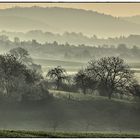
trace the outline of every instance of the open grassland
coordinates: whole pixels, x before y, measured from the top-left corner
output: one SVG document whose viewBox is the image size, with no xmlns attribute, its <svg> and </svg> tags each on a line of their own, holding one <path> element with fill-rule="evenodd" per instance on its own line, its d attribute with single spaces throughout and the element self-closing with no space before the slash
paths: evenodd
<svg viewBox="0 0 140 140">
<path fill-rule="evenodd" d="M 140 137 L 140 133 L 111 133 L 107 132 L 102 133 L 101 131 L 101 133 L 97 132 L 94 133 L 94 132 L 87 133 L 83 132 L 53 132 L 37 131 L 21 131 L 5 130 L 1 130 L 0 133 L 0 137 L 7 138 L 7 137 L 10 138 L 14 137 L 15 138 L 22 138 L 20 137 L 28 138 L 26 137 L 31 138 L 36 138 L 34 137 L 41 138 L 45 137 L 48 138 L 138 138 Z"/>
<path fill-rule="evenodd" d="M 140 114 L 140 104 L 138 101 L 137 103 L 131 100 L 117 99 L 113 98 L 110 100 L 106 97 L 101 97 L 97 95 L 91 94 L 87 94 L 85 95 L 81 93 L 60 91 L 54 90 L 50 90 L 50 92 L 55 97 L 49 100 L 32 102 L 31 101 L 27 102 L 20 102 L 6 103 L 1 101 L 0 104 L 0 137 L 76 137 L 135 137 L 140 137 L 140 120 L 139 122 Z M 8 131 L 10 130 L 22 130 L 20 131 Z M 27 131 L 21 131 L 25 129 Z"/>
<path fill-rule="evenodd" d="M 71 92 L 63 91 L 53 90 L 49 90 L 49 93 L 53 95 L 54 97 L 65 100 L 81 101 L 100 101 L 98 102 L 102 101 L 102 102 L 104 101 L 109 102 L 108 97 L 101 96 L 100 97 L 96 91 L 90 94 L 85 94 L 85 95 L 82 93 Z M 114 101 L 119 102 L 126 103 L 130 103 L 130 104 L 135 102 L 134 98 L 132 97 L 130 97 L 124 96 L 123 99 L 116 98 L 112 98 L 111 102 L 116 102 Z"/>
</svg>

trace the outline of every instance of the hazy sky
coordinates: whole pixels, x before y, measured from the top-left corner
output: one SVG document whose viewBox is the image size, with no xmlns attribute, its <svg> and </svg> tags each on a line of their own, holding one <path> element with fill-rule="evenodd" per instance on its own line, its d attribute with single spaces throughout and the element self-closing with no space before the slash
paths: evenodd
<svg viewBox="0 0 140 140">
<path fill-rule="evenodd" d="M 97 11 L 101 13 L 109 14 L 115 16 L 127 16 L 140 15 L 140 3 L 0 3 L 0 8 L 2 9 L 9 8 L 14 6 L 18 6 L 27 7 L 34 6 L 51 7 L 63 7 L 74 8 L 90 10 Z"/>
</svg>

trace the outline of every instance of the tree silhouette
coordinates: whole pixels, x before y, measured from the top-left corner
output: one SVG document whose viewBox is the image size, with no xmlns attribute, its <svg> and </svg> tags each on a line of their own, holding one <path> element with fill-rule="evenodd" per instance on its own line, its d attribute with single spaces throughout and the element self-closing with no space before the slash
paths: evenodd
<svg viewBox="0 0 140 140">
<path fill-rule="evenodd" d="M 140 98 L 140 86 L 138 82 L 136 81 L 134 81 L 128 88 L 132 94 L 133 96 L 138 97 Z"/>
<path fill-rule="evenodd" d="M 29 65 L 30 64 L 31 65 L 32 64 L 32 60 L 29 55 L 28 51 L 20 47 L 16 48 L 10 50 L 10 54 L 14 56 L 18 61 L 23 63 L 24 64 Z"/>
<path fill-rule="evenodd" d="M 66 72 L 66 70 L 60 66 L 56 66 L 58 67 L 49 70 L 47 74 L 47 77 L 51 77 L 50 78 L 55 80 L 57 88 L 57 90 L 59 90 L 61 85 L 63 81 L 67 79 Z"/>
<path fill-rule="evenodd" d="M 92 78 L 91 80 L 91 76 L 90 78 L 87 73 L 85 73 L 87 72 L 83 70 L 79 70 L 79 72 L 75 75 L 74 79 L 75 83 L 77 86 L 77 87 L 81 88 L 84 94 L 86 94 L 86 90 L 89 89 L 93 89 L 94 86 L 95 88 L 95 82 Z"/>
<path fill-rule="evenodd" d="M 124 63 L 123 59 L 122 59 L 118 57 L 103 57 L 97 61 L 93 61 L 93 60 L 89 62 L 89 64 L 87 68 L 87 72 L 91 75 L 91 77 L 95 78 L 99 81 L 98 88 L 104 95 L 104 92 L 106 92 L 110 100 L 112 95 L 112 94 L 121 91 L 126 91 L 130 84 L 132 83 L 133 79 L 133 73 L 130 69 L 129 66 Z"/>
</svg>

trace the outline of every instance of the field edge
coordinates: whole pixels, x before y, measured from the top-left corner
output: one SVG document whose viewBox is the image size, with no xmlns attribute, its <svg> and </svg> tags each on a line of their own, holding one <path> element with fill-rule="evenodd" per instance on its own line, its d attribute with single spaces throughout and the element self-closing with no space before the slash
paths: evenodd
<svg viewBox="0 0 140 140">
<path fill-rule="evenodd" d="M 140 138 L 140 133 L 131 133 L 133 132 L 127 133 L 122 133 L 124 132 L 120 133 L 106 132 L 102 133 L 104 132 L 99 133 L 101 132 L 86 132 L 88 133 L 84 132 L 53 132 L 37 131 L 33 131 L 17 130 L 0 130 L 0 137 L 3 138 L 36 138 L 34 137 L 39 138 Z"/>
</svg>

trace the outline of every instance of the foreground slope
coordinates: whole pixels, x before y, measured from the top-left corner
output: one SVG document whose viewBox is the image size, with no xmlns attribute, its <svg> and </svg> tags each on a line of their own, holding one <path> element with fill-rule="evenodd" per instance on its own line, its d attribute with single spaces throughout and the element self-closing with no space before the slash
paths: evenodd
<svg viewBox="0 0 140 140">
<path fill-rule="evenodd" d="M 82 133 L 72 132 L 54 132 L 38 131 L 22 131 L 24 130 L 20 131 L 6 130 L 0 130 L 0 137 L 7 138 L 46 138 L 44 137 L 51 138 L 140 138 L 140 134 L 138 133 L 120 133 L 122 134 L 116 133 L 110 133 L 106 132 L 106 133 L 101 132 L 101 133 L 94 132 L 92 133 L 93 132 L 88 133 L 80 132 Z"/>
<path fill-rule="evenodd" d="M 77 93 L 71 93 L 69 98 L 69 92 L 64 92 L 60 91 L 56 93 L 55 91 L 50 91 L 51 94 L 54 94 L 54 99 L 50 100 L 42 101 L 29 101 L 8 103 L 0 101 L 0 129 L 7 130 L 30 130 L 35 131 L 39 130 L 56 132 L 54 131 L 75 132 L 102 132 L 121 133 L 125 133 L 129 132 L 140 133 L 140 120 L 139 122 L 140 114 L 140 104 L 131 101 L 114 99 L 110 100 L 105 97 L 99 97 L 91 95 L 84 95 Z"/>
</svg>

